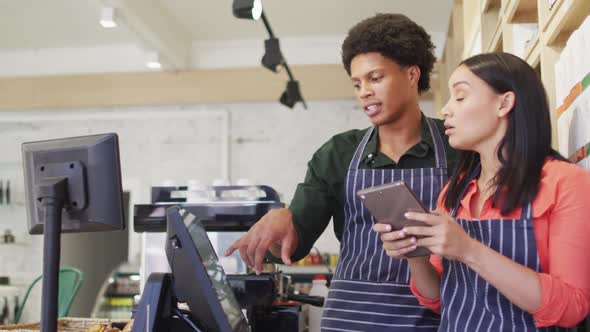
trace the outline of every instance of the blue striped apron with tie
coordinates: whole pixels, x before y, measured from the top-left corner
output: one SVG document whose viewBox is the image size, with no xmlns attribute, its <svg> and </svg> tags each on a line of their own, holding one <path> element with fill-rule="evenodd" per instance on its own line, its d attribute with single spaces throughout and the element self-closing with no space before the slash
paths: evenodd
<svg viewBox="0 0 590 332">
<path fill-rule="evenodd" d="M 358 147 L 350 164 L 347 175 L 345 209 L 345 223 L 341 242 L 340 257 L 330 287 L 321 324 L 322 331 L 436 331 L 439 324 L 439 316 L 421 306 L 409 288 L 409 268 L 406 260 L 393 259 L 386 255 L 378 234 L 371 229 L 375 221 L 357 197 L 356 192 L 365 188 L 403 180 L 416 194 L 427 208 L 434 209 L 439 192 L 447 180 L 447 162 L 442 138 L 436 124 L 432 119 L 426 118 L 435 148 L 436 168 L 400 169 L 359 169 L 362 155 L 374 128 L 369 129 Z"/>
<path fill-rule="evenodd" d="M 465 264 L 457 261 L 442 258 L 443 269 L 441 295 L 441 303 L 442 309 L 440 331 L 549 331 L 553 332 L 562 331 L 576 331 L 572 329 L 556 327 L 536 328 L 533 316 L 513 304 L 495 288 Z M 500 219 L 474 220 L 456 219 L 469 236 L 518 263 L 537 272 L 541 271 L 533 224 L 532 204 L 528 203 L 522 210 L 520 219 Z M 460 205 L 459 201 L 452 211 L 451 216 L 455 217 Z M 473 172 L 470 181 L 479 176 L 480 167 Z M 460 197 L 464 197 L 467 185 Z"/>
</svg>

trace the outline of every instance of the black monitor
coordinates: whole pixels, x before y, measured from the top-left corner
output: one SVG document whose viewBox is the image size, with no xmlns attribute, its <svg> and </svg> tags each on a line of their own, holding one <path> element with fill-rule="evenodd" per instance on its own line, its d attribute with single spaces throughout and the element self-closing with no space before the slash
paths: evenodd
<svg viewBox="0 0 590 332">
<path fill-rule="evenodd" d="M 41 204 L 38 204 L 40 187 L 49 179 L 61 178 L 67 180 L 67 193 L 61 213 L 62 225 L 61 229 L 62 233 L 119 230 L 126 228 L 123 213 L 122 186 L 121 181 L 118 139 L 117 135 L 113 133 L 25 143 L 22 146 L 24 167 L 26 196 L 29 230 L 30 234 L 42 234 L 45 222 Z"/>
<path fill-rule="evenodd" d="M 200 220 L 197 220 L 195 216 L 175 206 L 167 209 L 167 230 L 166 253 L 174 279 L 175 294 L 179 301 L 187 303 L 196 322 L 201 330 L 215 332 L 241 332 L 250 331 L 247 322 L 239 304 L 232 290 L 217 256 L 209 240 L 206 232 Z"/>
<path fill-rule="evenodd" d="M 43 332 L 57 331 L 57 311 L 58 277 L 60 258 L 60 237 L 62 232 L 77 232 L 119 230 L 124 229 L 122 190 L 118 138 L 116 134 L 105 134 L 23 143 L 22 147 L 23 157 L 25 192 L 29 230 L 29 234 L 44 234 L 44 251 L 41 326 Z"/>
</svg>

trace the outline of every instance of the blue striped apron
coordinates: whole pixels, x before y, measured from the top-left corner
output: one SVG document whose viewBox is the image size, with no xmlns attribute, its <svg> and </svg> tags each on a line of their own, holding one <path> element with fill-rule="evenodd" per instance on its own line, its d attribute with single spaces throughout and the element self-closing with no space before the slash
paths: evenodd
<svg viewBox="0 0 590 332">
<path fill-rule="evenodd" d="M 442 309 L 440 331 L 574 331 L 576 330 L 557 327 L 536 328 L 533 316 L 513 304 L 496 289 L 465 264 L 460 262 L 442 258 L 443 270 L 441 296 Z M 528 203 L 522 210 L 520 219 L 456 220 L 471 237 L 518 263 L 540 273 L 540 264 L 533 224 L 532 204 Z M 479 166 L 473 173 L 469 182 L 478 176 L 480 172 Z M 452 211 L 451 216 L 455 217 L 460 205 L 459 201 Z M 467 190 L 468 185 L 463 189 L 462 198 Z"/>
<path fill-rule="evenodd" d="M 401 180 L 407 183 L 427 207 L 434 209 L 439 192 L 447 180 L 447 162 L 442 138 L 436 124 L 432 119 L 426 118 L 435 148 L 436 168 L 402 169 L 359 169 L 362 155 L 374 128 L 368 130 L 355 152 L 347 173 L 345 211 L 345 223 L 341 242 L 340 257 L 330 287 L 321 324 L 322 331 L 436 331 L 439 324 L 439 316 L 421 306 L 409 288 L 409 268 L 406 260 L 393 259 L 386 255 L 378 233 L 371 231 L 375 221 L 357 197 L 356 192 L 365 188 Z"/>
</svg>

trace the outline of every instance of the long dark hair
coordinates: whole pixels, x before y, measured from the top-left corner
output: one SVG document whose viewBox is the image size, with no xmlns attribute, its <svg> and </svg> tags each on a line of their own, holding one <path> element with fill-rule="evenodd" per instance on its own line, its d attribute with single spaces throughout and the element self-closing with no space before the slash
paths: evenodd
<svg viewBox="0 0 590 332">
<path fill-rule="evenodd" d="M 551 122 L 547 97 L 543 86 L 534 69 L 521 59 L 511 54 L 498 52 L 477 55 L 460 62 L 499 94 L 511 91 L 516 95 L 514 108 L 508 114 L 508 124 L 506 134 L 500 142 L 497 151 L 497 156 L 502 165 L 492 180 L 496 188 L 493 196 L 492 207 L 500 206 L 502 215 L 506 215 L 516 208 L 532 201 L 538 192 L 542 167 L 547 157 L 565 160 L 561 155 L 551 148 Z M 451 211 L 461 199 L 463 189 L 469 180 L 469 176 L 479 166 L 480 158 L 478 153 L 471 151 L 462 151 L 444 198 L 445 207 Z M 508 189 L 503 193 L 504 188 Z"/>
</svg>

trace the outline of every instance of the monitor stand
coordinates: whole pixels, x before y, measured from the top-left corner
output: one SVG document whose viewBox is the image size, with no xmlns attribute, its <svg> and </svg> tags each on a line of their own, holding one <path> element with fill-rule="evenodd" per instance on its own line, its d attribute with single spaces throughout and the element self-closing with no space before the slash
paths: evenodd
<svg viewBox="0 0 590 332">
<path fill-rule="evenodd" d="M 41 328 L 41 332 L 57 332 L 58 303 L 59 281 L 59 274 L 61 241 L 62 211 L 67 195 L 67 178 L 60 177 L 44 178 L 37 187 L 36 197 L 39 202 L 44 218 L 44 226 L 43 231 L 44 235 L 42 293 Z"/>
<path fill-rule="evenodd" d="M 186 312 L 181 312 L 177 305 L 178 301 L 174 289 L 174 278 L 172 273 L 152 273 L 148 279 L 144 287 L 138 309 L 134 317 L 132 332 L 163 332 L 168 331 L 189 332 L 200 331 L 194 324 L 191 318 L 186 316 Z"/>
<path fill-rule="evenodd" d="M 64 208 L 74 210 L 83 209 L 86 201 L 84 172 L 80 162 L 67 162 L 63 163 L 46 164 L 36 170 L 40 175 L 40 180 L 35 186 L 35 198 L 42 214 L 44 239 L 43 258 L 42 297 L 41 320 L 41 332 L 57 332 L 60 257 L 62 224 L 62 212 Z"/>
</svg>

